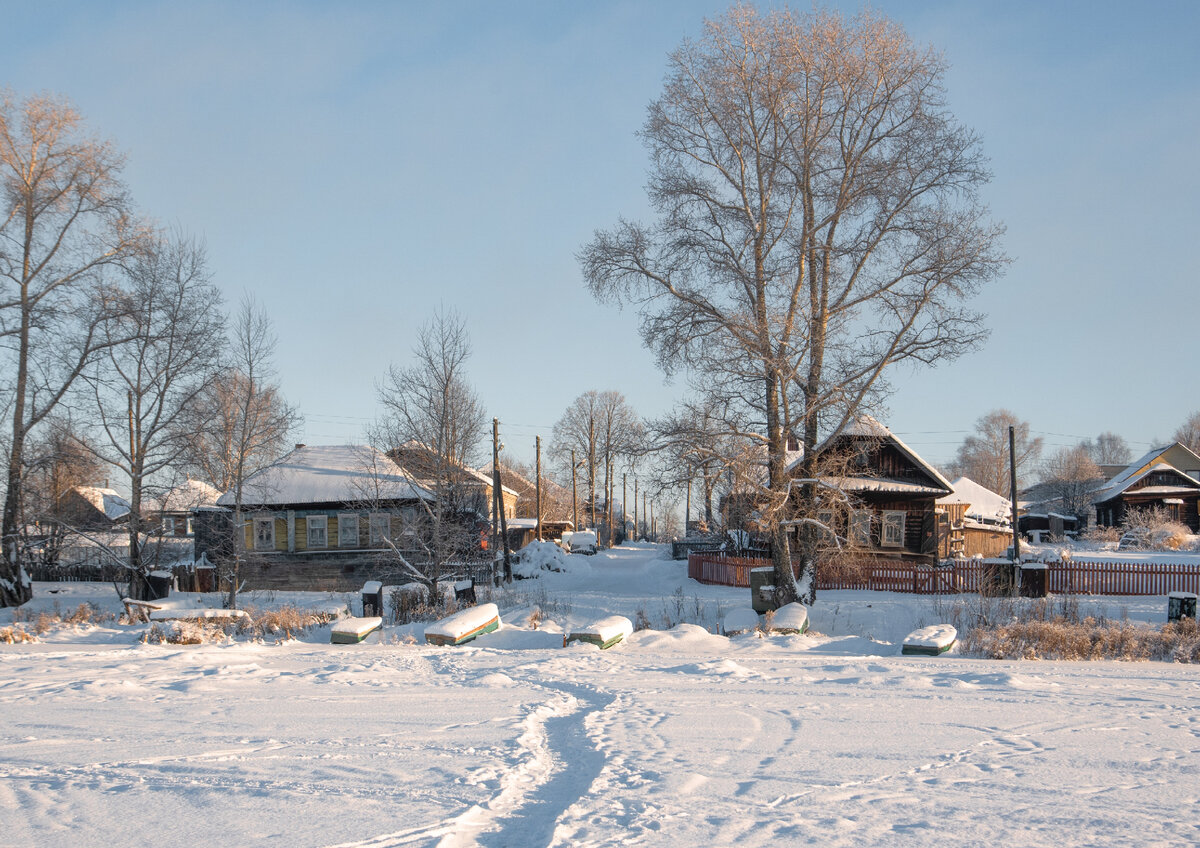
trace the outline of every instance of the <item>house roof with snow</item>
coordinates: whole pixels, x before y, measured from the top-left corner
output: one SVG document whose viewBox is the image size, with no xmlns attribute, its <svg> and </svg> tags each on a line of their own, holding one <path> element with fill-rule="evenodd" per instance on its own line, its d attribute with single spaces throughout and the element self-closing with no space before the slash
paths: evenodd
<svg viewBox="0 0 1200 848">
<path fill-rule="evenodd" d="M 439 465 L 438 456 L 432 448 L 416 440 L 411 440 L 394 449 L 389 453 L 412 474 L 414 478 L 428 484 L 429 476 L 434 474 Z M 457 467 L 460 474 L 468 480 L 490 488 L 493 482 L 492 475 L 463 464 L 458 464 Z M 514 497 L 519 496 L 519 492 L 502 483 L 501 491 Z"/>
<path fill-rule="evenodd" d="M 1181 486 L 1188 492 L 1200 487 L 1200 482 L 1195 486 L 1189 485 L 1186 481 L 1197 482 L 1193 474 L 1200 473 L 1200 457 L 1178 441 L 1169 445 L 1153 449 L 1129 465 L 1120 473 L 1107 482 L 1095 494 L 1091 503 L 1098 504 L 1111 499 L 1123 493 L 1152 471 L 1170 470 L 1182 477 Z"/>
<path fill-rule="evenodd" d="M 131 506 L 128 500 L 112 489 L 108 488 L 85 486 L 77 486 L 73 488 L 77 494 L 93 506 L 109 520 L 114 521 L 129 514 L 131 510 Z"/>
<path fill-rule="evenodd" d="M 243 485 L 243 505 L 276 506 L 325 503 L 345 503 L 391 501 L 434 500 L 434 494 L 416 482 L 408 472 L 385 454 L 369 445 L 299 446 L 272 465 L 248 477 Z M 217 501 L 219 506 L 234 505 L 234 492 L 225 492 Z"/>
<path fill-rule="evenodd" d="M 188 479 L 169 490 L 160 497 L 146 500 L 146 509 L 151 512 L 184 512 L 202 507 L 215 505 L 222 494 L 220 490 L 202 480 Z"/>
<path fill-rule="evenodd" d="M 1139 482 L 1151 474 L 1165 474 L 1177 480 L 1177 484 L 1160 484 L 1142 487 L 1137 490 L 1137 494 L 1142 495 L 1165 496 L 1193 494 L 1200 490 L 1200 482 L 1167 463 L 1153 463 L 1128 476 L 1122 475 L 1119 481 L 1115 481 L 1098 491 L 1092 502 L 1094 504 L 1101 504 L 1130 490 Z"/>
<path fill-rule="evenodd" d="M 952 492 L 954 488 L 939 471 L 923 459 L 888 428 L 872 416 L 863 413 L 836 434 L 826 439 L 818 449 L 818 453 L 825 450 L 836 441 L 848 439 L 868 440 L 890 444 L 906 458 L 913 466 L 929 478 L 927 484 L 916 483 L 910 480 L 891 479 L 887 477 L 866 475 L 859 477 L 836 478 L 839 487 L 849 491 L 894 492 L 898 494 L 929 494 L 940 495 Z M 802 453 L 790 461 L 787 468 L 789 475 L 799 467 L 802 457 Z M 822 478 L 829 482 L 836 482 L 831 478 Z"/>
<path fill-rule="evenodd" d="M 942 505 L 969 504 L 965 517 L 984 522 L 1009 523 L 1011 516 L 1011 503 L 1009 499 L 995 493 L 973 480 L 965 476 L 960 476 L 951 482 L 953 492 L 938 499 L 937 503 Z"/>
</svg>

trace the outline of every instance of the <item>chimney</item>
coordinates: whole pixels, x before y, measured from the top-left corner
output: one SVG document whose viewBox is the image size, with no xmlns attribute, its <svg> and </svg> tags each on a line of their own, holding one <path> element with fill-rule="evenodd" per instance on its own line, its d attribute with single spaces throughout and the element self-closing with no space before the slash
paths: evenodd
<svg viewBox="0 0 1200 848">
<path fill-rule="evenodd" d="M 302 443 L 296 443 L 294 447 L 295 447 L 296 450 L 302 449 L 306 447 L 306 444 Z"/>
</svg>

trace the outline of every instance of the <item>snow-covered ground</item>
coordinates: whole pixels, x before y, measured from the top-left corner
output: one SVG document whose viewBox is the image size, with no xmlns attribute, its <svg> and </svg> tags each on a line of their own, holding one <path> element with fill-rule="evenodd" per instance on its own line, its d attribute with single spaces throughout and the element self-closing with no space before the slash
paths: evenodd
<svg viewBox="0 0 1200 848">
<path fill-rule="evenodd" d="M 21 846 L 226 845 L 345 846 L 742 845 L 1190 845 L 1200 843 L 1200 667 L 1159 663 L 999 662 L 962 657 L 901 657 L 900 643 L 910 630 L 944 620 L 947 601 L 878 593 L 825 593 L 811 612 L 810 635 L 724 638 L 683 620 L 714 627 L 729 610 L 747 605 L 748 591 L 696 585 L 685 578 L 685 564 L 659 559 L 654 548 L 633 546 L 570 559 L 571 570 L 520 582 L 494 597 L 505 627 L 463 648 L 435 648 L 420 641 L 421 627 L 391 628 L 359 645 L 329 646 L 329 627 L 284 644 L 142 645 L 136 639 L 148 625 L 61 628 L 35 643 L 0 647 L 0 844 Z M 610 650 L 562 642 L 562 632 L 614 613 L 652 624 Z M 83 599 L 117 610 L 111 586 L 38 584 L 33 609 L 71 609 Z M 1106 615 L 1162 622 L 1166 598 L 1109 598 L 1095 602 Z M 327 605 L 341 597 L 279 595 L 246 600 Z"/>
</svg>

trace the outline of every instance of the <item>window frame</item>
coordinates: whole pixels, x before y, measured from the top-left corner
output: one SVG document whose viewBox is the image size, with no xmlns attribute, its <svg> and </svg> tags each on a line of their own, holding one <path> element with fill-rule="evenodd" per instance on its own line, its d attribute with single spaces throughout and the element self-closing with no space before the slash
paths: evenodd
<svg viewBox="0 0 1200 848">
<path fill-rule="evenodd" d="M 848 539 L 852 545 L 867 547 L 872 545 L 872 537 L 873 511 L 869 509 L 852 509 L 850 515 L 848 533 Z"/>
<path fill-rule="evenodd" d="M 907 512 L 900 510 L 889 510 L 881 512 L 881 524 L 880 547 L 904 548 Z M 898 527 L 898 540 L 891 539 L 891 529 Z"/>
<path fill-rule="evenodd" d="M 276 546 L 275 521 L 274 516 L 262 517 L 264 516 L 257 516 L 252 519 L 254 546 L 254 551 L 274 551 Z M 269 525 L 270 530 L 269 535 L 269 540 L 260 539 L 259 528 L 261 525 Z"/>
<path fill-rule="evenodd" d="M 368 541 L 370 546 L 374 546 L 382 543 L 382 538 L 391 539 L 391 514 L 386 512 L 374 512 L 368 514 Z M 381 518 L 384 521 L 383 538 L 377 533 L 378 523 Z"/>
<path fill-rule="evenodd" d="M 358 548 L 360 545 L 360 538 L 359 515 L 356 513 L 339 513 L 337 517 L 338 529 L 338 548 Z M 349 532 L 348 527 L 353 529 L 353 541 L 348 543 L 346 538 Z"/>
<path fill-rule="evenodd" d="M 328 515 L 310 515 L 305 518 L 306 528 L 306 548 L 311 549 L 323 549 L 328 548 Z M 313 531 L 319 528 L 321 537 L 319 543 L 314 543 L 313 535 Z"/>
</svg>

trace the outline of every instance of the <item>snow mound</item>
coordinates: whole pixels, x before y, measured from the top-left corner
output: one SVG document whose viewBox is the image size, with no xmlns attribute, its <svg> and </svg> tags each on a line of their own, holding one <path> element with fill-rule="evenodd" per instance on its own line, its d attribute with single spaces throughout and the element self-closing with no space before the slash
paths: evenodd
<svg viewBox="0 0 1200 848">
<path fill-rule="evenodd" d="M 553 542 L 543 541 L 532 541 L 518 552 L 518 561 L 513 563 L 513 575 L 519 578 L 536 578 L 542 572 L 580 572 L 582 564 L 578 564 L 561 548 Z"/>
<path fill-rule="evenodd" d="M 939 624 L 922 628 L 912 632 L 905 638 L 902 648 L 902 655 L 937 655 L 948 651 L 955 643 L 957 636 L 956 628 L 948 624 Z"/>
<path fill-rule="evenodd" d="M 725 637 L 714 635 L 698 625 L 688 624 L 681 624 L 669 631 L 661 631 L 645 630 L 634 633 L 627 641 L 641 649 L 652 651 L 656 650 L 702 652 L 726 650 L 729 643 Z"/>
</svg>

